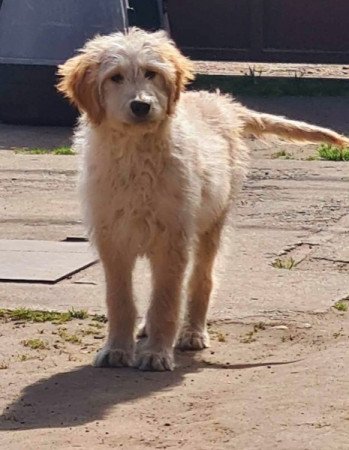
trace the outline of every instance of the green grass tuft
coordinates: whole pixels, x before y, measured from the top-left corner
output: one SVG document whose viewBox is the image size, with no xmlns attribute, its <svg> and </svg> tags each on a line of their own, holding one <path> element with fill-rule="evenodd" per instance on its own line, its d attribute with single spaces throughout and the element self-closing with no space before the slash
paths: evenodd
<svg viewBox="0 0 349 450">
<path fill-rule="evenodd" d="M 17 356 L 17 360 L 20 362 L 24 362 L 28 360 L 35 359 L 35 357 L 27 355 L 28 354 L 20 354 Z"/>
<path fill-rule="evenodd" d="M 62 147 L 58 147 L 53 149 L 37 148 L 26 148 L 16 149 L 15 152 L 16 153 L 27 155 L 44 155 L 48 154 L 59 155 L 75 155 L 75 153 L 70 147 L 64 146 Z"/>
<path fill-rule="evenodd" d="M 272 154 L 271 157 L 273 159 L 284 159 L 288 160 L 289 159 L 293 159 L 292 154 L 289 154 L 291 153 L 284 151 L 286 150 L 282 150 Z"/>
<path fill-rule="evenodd" d="M 92 318 L 92 320 L 98 322 L 105 323 L 109 320 L 107 318 L 104 314 L 98 315 L 100 314 L 95 314 Z"/>
<path fill-rule="evenodd" d="M 248 344 L 252 343 L 256 341 L 256 338 L 254 336 L 255 331 L 253 330 L 249 332 L 248 331 L 245 336 L 240 339 L 240 342 L 243 343 Z"/>
<path fill-rule="evenodd" d="M 33 339 L 29 339 L 21 342 L 26 347 L 30 348 L 34 350 L 40 350 L 49 349 L 49 346 L 47 342 L 41 339 L 35 338 Z"/>
<path fill-rule="evenodd" d="M 277 258 L 272 264 L 273 267 L 279 269 L 285 269 L 290 270 L 297 266 L 297 262 L 292 258 L 288 258 L 280 259 L 282 258 Z"/>
<path fill-rule="evenodd" d="M 317 149 L 319 157 L 324 160 L 335 161 L 349 161 L 349 148 L 341 148 L 331 145 L 327 144 L 323 144 Z"/>
<path fill-rule="evenodd" d="M 68 311 L 68 315 L 69 314 L 71 318 L 80 319 L 84 319 L 88 318 L 88 313 L 87 311 L 82 309 L 83 310 L 75 310 L 73 307 L 72 309 Z"/>
<path fill-rule="evenodd" d="M 68 334 L 66 330 L 62 328 L 63 329 L 59 329 L 58 334 L 61 338 L 63 341 L 68 342 L 75 344 L 81 344 L 82 341 L 80 337 L 76 334 Z"/>
<path fill-rule="evenodd" d="M 102 329 L 103 327 L 104 326 L 97 322 L 91 322 L 93 323 L 89 323 L 88 326 L 98 329 Z"/>
<path fill-rule="evenodd" d="M 67 312 L 43 311 L 37 310 L 33 310 L 25 308 L 18 308 L 13 310 L 7 309 L 0 309 L 0 318 L 13 321 L 23 321 L 43 323 L 44 322 L 51 322 L 57 324 L 65 323 L 74 319 L 85 319 L 89 316 L 86 310 L 76 310 L 72 309 Z"/>
<path fill-rule="evenodd" d="M 53 154 L 56 155 L 75 155 L 75 152 L 69 147 L 58 147 L 53 150 Z"/>
<path fill-rule="evenodd" d="M 337 301 L 333 307 L 339 311 L 344 312 L 348 311 L 348 303 L 344 301 Z"/>
</svg>

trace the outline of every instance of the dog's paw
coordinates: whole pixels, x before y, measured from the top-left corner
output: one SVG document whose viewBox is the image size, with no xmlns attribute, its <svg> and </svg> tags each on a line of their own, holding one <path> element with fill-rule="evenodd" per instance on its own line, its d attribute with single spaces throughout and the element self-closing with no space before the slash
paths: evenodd
<svg viewBox="0 0 349 450">
<path fill-rule="evenodd" d="M 148 350 L 141 352 L 137 358 L 136 367 L 143 371 L 172 371 L 174 368 L 174 359 L 172 351 L 161 351 L 159 352 Z"/>
<path fill-rule="evenodd" d="M 124 367 L 133 366 L 134 362 L 134 355 L 132 351 L 126 351 L 122 349 L 115 348 L 111 348 L 107 346 L 105 346 L 97 352 L 93 362 L 93 367 Z"/>
<path fill-rule="evenodd" d="M 204 331 L 191 330 L 187 328 L 181 332 L 176 347 L 182 350 L 201 350 L 210 346 L 210 341 L 209 336 L 206 330 Z"/>
</svg>

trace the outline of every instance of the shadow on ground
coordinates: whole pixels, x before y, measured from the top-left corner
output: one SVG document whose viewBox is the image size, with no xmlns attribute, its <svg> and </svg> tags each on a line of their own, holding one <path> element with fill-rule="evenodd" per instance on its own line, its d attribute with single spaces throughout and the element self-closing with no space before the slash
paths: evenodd
<svg viewBox="0 0 349 450">
<path fill-rule="evenodd" d="M 44 127 L 25 126 L 11 125 L 0 123 L 0 150 L 18 149 L 25 148 L 35 148 L 52 149 L 58 147 L 67 146 L 71 146 L 71 139 L 72 131 L 70 128 L 62 127 Z"/>
<path fill-rule="evenodd" d="M 113 407 L 145 397 L 181 385 L 186 374 L 191 374 L 199 372 L 204 368 L 209 369 L 243 370 L 266 366 L 289 364 L 297 361 L 251 363 L 231 365 L 227 364 L 211 363 L 194 360 L 194 354 L 177 354 L 178 367 L 174 371 L 158 373 L 150 372 L 143 372 L 133 369 L 96 369 L 90 366 L 82 366 L 68 372 L 54 374 L 48 378 L 44 378 L 24 388 L 15 401 L 6 407 L 0 421 L 0 430 L 18 430 L 57 427 L 72 427 L 103 419 Z"/>
</svg>

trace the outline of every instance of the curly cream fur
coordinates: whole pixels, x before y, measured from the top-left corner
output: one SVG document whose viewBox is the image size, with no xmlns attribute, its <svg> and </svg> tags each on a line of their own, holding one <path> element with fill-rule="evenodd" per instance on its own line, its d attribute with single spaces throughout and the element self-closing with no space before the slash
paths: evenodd
<svg viewBox="0 0 349 450">
<path fill-rule="evenodd" d="M 149 33 L 133 28 L 127 35 L 119 33 L 98 37 L 87 43 L 80 53 L 60 67 L 61 80 L 58 87 L 83 113 L 74 140 L 74 146 L 82 154 L 83 160 L 80 189 L 91 240 L 98 250 L 105 272 L 109 327 L 108 341 L 95 359 L 95 366 L 121 366 L 134 364 L 134 338 L 136 314 L 132 291 L 132 271 L 137 257 L 143 255 L 150 259 L 153 278 L 153 290 L 146 326 L 147 339 L 140 349 L 136 364 L 143 370 L 171 370 L 173 366 L 173 349 L 178 331 L 179 311 L 183 280 L 190 254 L 194 255 L 193 270 L 189 284 L 186 320 L 177 344 L 186 349 L 200 349 L 209 345 L 206 327 L 206 317 L 212 285 L 212 270 L 227 212 L 238 192 L 246 173 L 248 151 L 242 137 L 247 133 L 274 133 L 293 139 L 341 141 L 341 137 L 333 132 L 301 123 L 249 111 L 230 97 L 208 92 L 182 92 L 193 77 L 192 63 L 183 56 L 163 32 Z M 148 118 L 141 121 L 131 115 L 130 104 L 134 99 L 147 102 L 152 106 Z M 122 81 L 115 84 L 111 79 L 116 73 Z M 146 75 L 149 70 L 156 72 L 153 78 Z"/>
</svg>

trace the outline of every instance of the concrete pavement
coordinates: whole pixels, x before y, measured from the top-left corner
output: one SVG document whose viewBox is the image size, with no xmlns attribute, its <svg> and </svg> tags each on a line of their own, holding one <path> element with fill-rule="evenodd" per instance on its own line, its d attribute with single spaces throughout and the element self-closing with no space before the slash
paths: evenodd
<svg viewBox="0 0 349 450">
<path fill-rule="evenodd" d="M 232 211 L 217 265 L 217 281 L 210 315 L 212 319 L 239 320 L 257 316 L 276 318 L 288 317 L 297 311 L 324 311 L 349 294 L 349 258 L 347 247 L 349 228 L 348 163 L 268 159 L 258 159 L 260 152 L 254 152 L 249 176 L 235 211 Z M 24 155 L 8 151 L 0 151 L 0 168 L 1 205 L 0 231 L 2 239 L 36 239 L 61 240 L 69 236 L 84 236 L 75 187 L 78 161 L 76 156 Z M 92 312 L 104 312 L 104 282 L 100 266 L 96 265 L 54 285 L 6 283 L 0 283 L 0 306 L 13 308 L 18 306 L 49 309 L 85 308 Z M 136 292 L 141 315 L 149 297 L 150 276 L 146 261 L 140 261 L 135 274 Z M 272 264 L 282 253 L 300 263 L 292 270 L 273 268 Z"/>
</svg>

